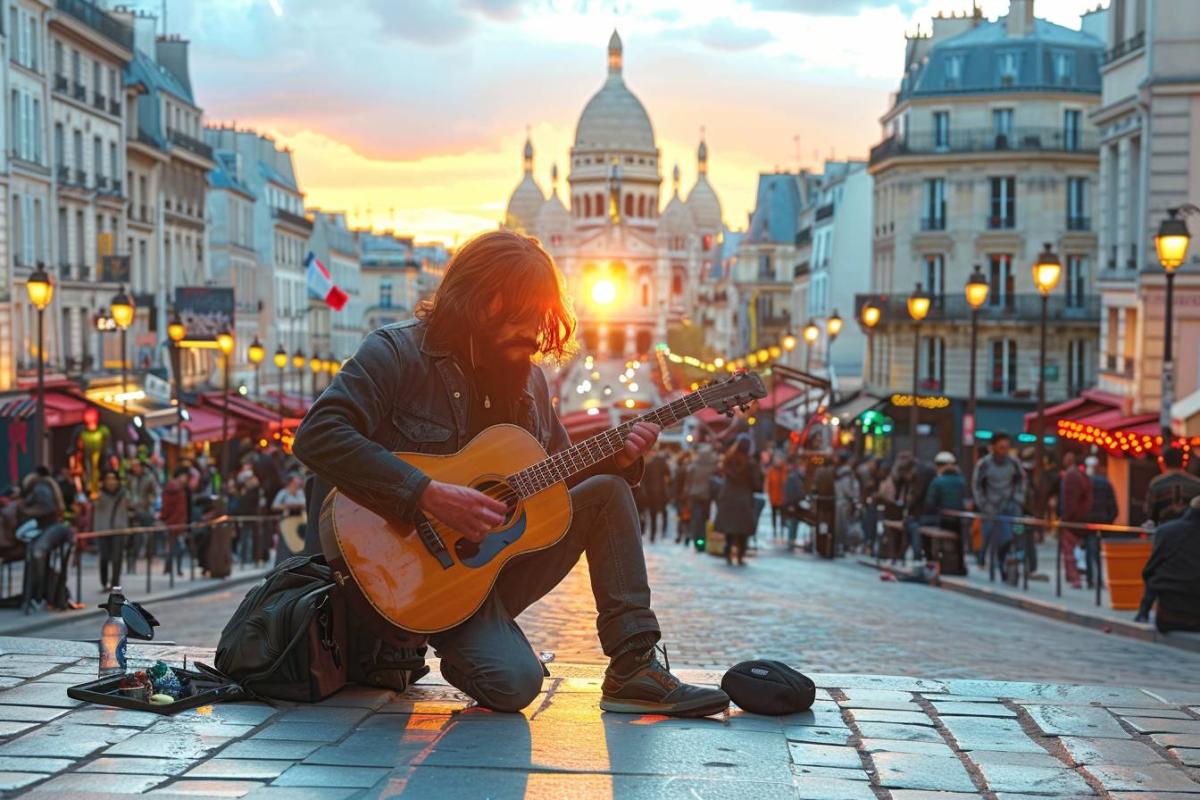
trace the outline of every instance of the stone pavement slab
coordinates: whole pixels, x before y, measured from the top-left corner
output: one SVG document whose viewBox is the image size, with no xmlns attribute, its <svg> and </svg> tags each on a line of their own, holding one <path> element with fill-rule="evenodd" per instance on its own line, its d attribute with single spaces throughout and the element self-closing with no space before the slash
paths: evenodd
<svg viewBox="0 0 1200 800">
<path fill-rule="evenodd" d="M 877 770 L 880 784 L 886 788 L 971 792 L 976 788 L 959 758 L 907 753 L 878 753 L 871 756 Z"/>
<path fill-rule="evenodd" d="M 998 717 L 1017 717 L 1016 712 L 1006 706 L 995 703 L 981 703 L 931 700 L 931 704 L 940 716 L 975 716 Z"/>
<path fill-rule="evenodd" d="M 1002 718 L 966 717 L 945 717 L 942 721 L 962 750 L 987 750 L 1021 752 L 1044 752 L 1042 748 L 1025 733 L 1018 720 Z"/>
<path fill-rule="evenodd" d="M 1095 738 L 1129 738 L 1130 734 L 1126 732 L 1112 715 L 1104 708 L 1077 706 L 1032 705 L 1024 706 L 1025 710 L 1044 734 L 1052 736 L 1075 736 Z"/>
<path fill-rule="evenodd" d="M 1094 794 L 1091 788 L 1076 772 L 1061 765 L 1057 767 L 1032 766 L 992 763 L 982 763 L 980 769 L 987 786 L 994 791 L 1003 792 L 1081 796 Z"/>
<path fill-rule="evenodd" d="M 1113 791 L 1164 792 L 1200 793 L 1200 784 L 1192 780 L 1178 768 L 1165 764 L 1157 764 L 1142 766 L 1119 766 L 1091 765 L 1084 767 L 1085 771 L 1096 779 L 1106 790 Z"/>
<path fill-rule="evenodd" d="M 1103 739 L 1095 739 L 1072 737 L 1063 737 L 1058 739 L 1074 763 L 1082 765 L 1098 764 L 1103 765 L 1121 765 L 1134 766 L 1154 764 L 1164 762 L 1163 757 L 1145 743 L 1133 740 Z"/>
<path fill-rule="evenodd" d="M 794 781 L 798 796 L 810 800 L 876 800 L 876 795 L 868 783 L 834 778 L 808 777 L 799 777 Z"/>
</svg>

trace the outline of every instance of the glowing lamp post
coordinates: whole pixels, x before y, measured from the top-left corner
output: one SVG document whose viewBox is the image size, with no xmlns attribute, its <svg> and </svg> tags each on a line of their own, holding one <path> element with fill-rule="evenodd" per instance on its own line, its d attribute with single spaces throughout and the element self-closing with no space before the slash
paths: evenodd
<svg viewBox="0 0 1200 800">
<path fill-rule="evenodd" d="M 1164 351 L 1162 371 L 1162 401 L 1160 421 L 1165 449 L 1171 440 L 1171 408 L 1174 400 L 1173 324 L 1173 288 L 1175 271 L 1185 262 L 1190 243 L 1190 235 L 1186 222 L 1180 215 L 1200 214 L 1200 208 L 1189 203 L 1180 207 L 1168 209 L 1168 217 L 1162 221 L 1155 239 L 1158 258 L 1166 274 L 1165 314 L 1164 323 Z"/>
<path fill-rule="evenodd" d="M 969 382 L 967 407 L 964 422 L 962 459 L 967 469 L 967 476 L 973 475 L 974 457 L 974 436 L 976 409 L 977 333 L 979 310 L 987 301 L 991 287 L 977 264 L 965 287 L 966 300 L 971 309 L 970 350 Z"/>
<path fill-rule="evenodd" d="M 827 342 L 826 347 L 826 368 L 827 374 L 832 375 L 832 347 L 837 338 L 844 326 L 844 321 L 835 309 L 826 321 Z"/>
<path fill-rule="evenodd" d="M 44 374 L 45 359 L 44 348 L 44 312 L 51 302 L 54 292 L 54 282 L 41 263 L 26 281 L 27 296 L 37 312 L 37 394 L 34 439 L 34 454 L 35 466 L 45 465 L 45 407 Z"/>
<path fill-rule="evenodd" d="M 318 376 L 324 369 L 324 362 L 316 353 L 310 359 L 309 364 L 311 372 L 312 384 L 312 395 L 315 403 L 318 391 Z"/>
<path fill-rule="evenodd" d="M 1061 261 L 1050 243 L 1046 243 L 1032 267 L 1032 275 L 1034 283 L 1041 297 L 1040 319 L 1039 364 L 1037 388 L 1036 438 L 1035 490 L 1038 503 L 1037 512 L 1044 515 L 1047 498 L 1043 496 L 1044 428 L 1045 390 L 1045 379 L 1047 348 L 1048 306 L 1049 296 L 1059 283 L 1062 269 Z M 1026 543 L 1026 581 L 1032 555 L 1030 543 Z"/>
<path fill-rule="evenodd" d="M 113 319 L 120 331 L 121 392 L 122 413 L 127 414 L 127 397 L 128 393 L 127 380 L 127 329 L 132 324 L 135 313 L 135 307 L 133 299 L 122 286 L 121 291 L 111 299 L 110 310 Z"/>
<path fill-rule="evenodd" d="M 866 375 L 868 383 L 873 379 L 875 364 L 873 331 L 881 320 L 882 310 L 872 301 L 867 301 L 863 306 L 860 312 L 860 322 L 866 333 L 868 350 Z"/>
<path fill-rule="evenodd" d="M 292 365 L 297 371 L 297 389 L 298 395 L 302 404 L 304 396 L 303 385 L 304 369 L 307 360 L 303 350 L 297 349 L 292 356 Z"/>
<path fill-rule="evenodd" d="M 177 458 L 182 455 L 183 437 L 182 360 L 182 352 L 181 343 L 187 335 L 186 327 L 176 312 L 172 317 L 167 327 L 167 333 L 172 345 L 173 367 L 177 416 L 177 431 L 176 444 L 178 452 Z"/>
<path fill-rule="evenodd" d="M 275 352 L 273 356 L 273 362 L 279 371 L 279 390 L 278 394 L 279 430 L 281 439 L 284 425 L 283 395 L 286 383 L 286 377 L 285 373 L 289 359 L 286 350 L 280 345 Z"/>
<path fill-rule="evenodd" d="M 230 360 L 235 347 L 235 341 L 233 333 L 227 329 L 217 334 L 217 344 L 222 356 L 223 378 L 222 417 L 222 465 L 221 473 L 222 481 L 229 475 L 230 467 L 230 453 L 228 429 L 229 419 L 229 402 Z"/>
<path fill-rule="evenodd" d="M 910 421 L 910 434 L 911 448 L 914 460 L 917 456 L 918 441 L 919 407 L 918 401 L 919 387 L 920 326 L 930 310 L 931 302 L 931 297 L 923 288 L 922 284 L 918 282 L 914 291 L 907 299 L 907 310 L 914 323 L 914 343 L 912 369 L 912 393 L 909 417 Z"/>
<path fill-rule="evenodd" d="M 259 340 L 256 335 L 247 350 L 247 357 L 253 366 L 255 375 L 255 395 L 259 397 L 261 392 L 260 375 L 260 366 L 265 357 L 265 349 Z"/>
</svg>

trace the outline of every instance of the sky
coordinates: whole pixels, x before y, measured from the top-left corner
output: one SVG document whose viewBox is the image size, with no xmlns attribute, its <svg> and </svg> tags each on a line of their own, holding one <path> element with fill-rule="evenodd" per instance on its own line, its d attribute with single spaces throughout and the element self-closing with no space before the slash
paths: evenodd
<svg viewBox="0 0 1200 800">
<path fill-rule="evenodd" d="M 680 164 L 685 192 L 695 180 L 695 151 L 703 128 L 709 145 L 709 176 L 723 203 L 726 224 L 744 228 L 760 171 L 820 167 L 825 158 L 863 158 L 879 137 L 878 119 L 899 79 L 906 33 L 928 25 L 932 14 L 968 11 L 972 0 L 214 0 L 142 0 L 133 4 L 157 12 L 165 2 L 168 29 L 190 39 L 193 89 L 208 121 L 254 128 L 292 149 L 307 205 L 348 212 L 352 223 L 452 243 L 498 224 L 509 195 L 521 178 L 521 153 L 527 128 L 535 146 L 535 178 L 548 193 L 551 165 L 557 161 L 564 176 L 578 114 L 606 77 L 606 43 L 615 27 L 624 41 L 626 83 L 647 107 L 663 157 L 664 201 L 670 196 L 670 166 Z M 1039 0 L 1037 15 L 1076 28 L 1080 12 L 1109 0 Z M 993 18 L 1006 12 L 1009 0 L 978 0 L 985 16 Z"/>
</svg>

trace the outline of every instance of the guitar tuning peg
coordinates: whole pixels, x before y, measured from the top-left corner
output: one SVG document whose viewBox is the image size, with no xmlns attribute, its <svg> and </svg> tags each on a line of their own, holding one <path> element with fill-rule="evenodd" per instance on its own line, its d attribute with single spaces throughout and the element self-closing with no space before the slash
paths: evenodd
<svg viewBox="0 0 1200 800">
<path fill-rule="evenodd" d="M 728 409 L 724 412 L 725 416 L 731 419 L 733 418 L 734 414 L 733 409 L 731 408 L 729 409 Z"/>
<path fill-rule="evenodd" d="M 745 403 L 741 404 L 740 404 L 739 408 L 744 412 L 748 411 L 749 407 L 749 404 Z"/>
</svg>

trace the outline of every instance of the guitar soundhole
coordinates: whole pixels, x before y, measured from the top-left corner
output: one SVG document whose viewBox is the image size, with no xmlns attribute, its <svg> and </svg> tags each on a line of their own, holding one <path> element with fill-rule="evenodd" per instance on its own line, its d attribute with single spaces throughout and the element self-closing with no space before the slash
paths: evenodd
<svg viewBox="0 0 1200 800">
<path fill-rule="evenodd" d="M 517 515 L 519 499 L 515 492 L 502 481 L 486 479 L 472 486 L 475 490 L 506 503 L 505 519 L 498 527 L 505 527 L 511 524 Z"/>
<path fill-rule="evenodd" d="M 488 534 L 483 543 L 474 542 L 462 536 L 454 543 L 454 550 L 460 561 L 468 562 L 480 555 L 481 545 L 488 544 L 490 550 L 502 549 L 512 543 L 508 530 L 517 518 L 519 513 L 519 497 L 502 481 L 487 478 L 470 487 L 506 503 L 505 521 L 496 526 L 496 530 Z M 494 536 L 499 541 L 493 541 Z"/>
</svg>

